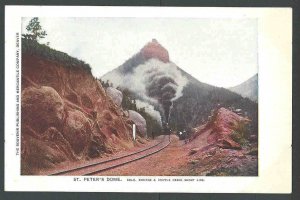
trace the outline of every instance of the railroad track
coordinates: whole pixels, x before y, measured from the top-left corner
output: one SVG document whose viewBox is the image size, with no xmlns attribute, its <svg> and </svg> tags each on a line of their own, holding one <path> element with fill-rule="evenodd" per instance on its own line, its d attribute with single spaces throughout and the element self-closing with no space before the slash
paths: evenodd
<svg viewBox="0 0 300 200">
<path fill-rule="evenodd" d="M 168 136 L 164 136 L 164 138 L 158 143 L 154 145 L 144 149 L 128 154 L 114 158 L 94 163 L 86 165 L 71 169 L 61 171 L 50 174 L 49 173 L 50 176 L 55 175 L 85 175 L 83 176 L 93 175 L 118 167 L 122 166 L 127 164 L 144 158 L 159 152 L 165 148 L 170 144 L 170 137 Z"/>
</svg>

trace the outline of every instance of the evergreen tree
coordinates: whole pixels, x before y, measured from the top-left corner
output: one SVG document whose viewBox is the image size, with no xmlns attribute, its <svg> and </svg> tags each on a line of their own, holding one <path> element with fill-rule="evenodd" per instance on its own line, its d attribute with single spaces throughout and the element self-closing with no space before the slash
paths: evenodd
<svg viewBox="0 0 300 200">
<path fill-rule="evenodd" d="M 28 39 L 36 41 L 39 39 L 44 38 L 47 34 L 45 30 L 43 30 L 41 24 L 40 26 L 39 18 L 37 17 L 33 17 L 35 18 L 32 18 L 26 28 L 26 30 L 30 33 L 28 34 L 23 34 L 23 37 L 26 39 Z"/>
</svg>

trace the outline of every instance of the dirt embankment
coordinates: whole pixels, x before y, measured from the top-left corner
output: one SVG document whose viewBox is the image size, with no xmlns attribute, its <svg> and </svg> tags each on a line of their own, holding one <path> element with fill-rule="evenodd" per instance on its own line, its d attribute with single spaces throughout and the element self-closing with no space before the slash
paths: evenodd
<svg viewBox="0 0 300 200">
<path fill-rule="evenodd" d="M 127 149 L 140 144 L 132 142 L 131 129 L 132 121 L 127 118 L 121 108 L 116 105 L 106 94 L 99 81 L 94 78 L 90 72 L 75 66 L 71 67 L 67 67 L 57 62 L 47 60 L 35 55 L 22 54 L 22 105 L 21 109 L 22 115 L 22 174 L 38 174 L 44 170 L 55 167 L 59 163 L 66 161 L 73 161 L 100 157 L 120 150 Z"/>
<path fill-rule="evenodd" d="M 247 123 L 251 123 L 248 119 L 237 114 L 225 108 L 220 108 L 214 112 L 207 123 L 194 129 L 192 137 L 188 140 L 180 140 L 177 135 L 171 135 L 171 144 L 159 153 L 133 163 L 114 169 L 104 172 L 98 175 L 118 175 L 141 176 L 258 176 L 258 161 L 257 140 L 247 129 Z"/>
<path fill-rule="evenodd" d="M 207 123 L 194 129 L 194 133 L 189 143 L 185 146 L 190 149 L 189 154 L 189 162 L 186 170 L 183 174 L 207 175 L 216 176 L 258 176 L 258 160 L 257 137 L 250 132 L 247 126 L 251 121 L 247 118 L 241 116 L 225 108 L 220 108 L 214 112 Z"/>
</svg>

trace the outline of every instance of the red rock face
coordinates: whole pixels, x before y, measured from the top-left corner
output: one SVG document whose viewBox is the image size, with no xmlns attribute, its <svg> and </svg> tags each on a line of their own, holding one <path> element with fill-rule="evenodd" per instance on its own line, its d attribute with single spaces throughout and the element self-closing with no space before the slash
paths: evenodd
<svg viewBox="0 0 300 200">
<path fill-rule="evenodd" d="M 158 43 L 156 39 L 153 39 L 152 41 L 147 44 L 141 49 L 141 53 L 143 54 L 146 59 L 156 58 L 166 63 L 167 62 L 169 62 L 169 56 L 168 52 L 162 45 Z"/>
<path fill-rule="evenodd" d="M 64 66 L 59 63 L 47 60 L 37 56 L 25 54 L 22 57 L 22 101 L 21 105 L 22 117 L 22 166 L 22 174 L 38 174 L 44 170 L 54 167 L 60 162 L 67 161 L 88 159 L 101 156 L 106 153 L 111 153 L 128 148 L 133 147 L 132 136 L 132 129 L 122 109 L 118 106 L 109 98 L 99 82 L 93 77 L 91 73 L 79 68 L 70 68 Z"/>
<path fill-rule="evenodd" d="M 52 87 L 43 86 L 38 88 L 34 87 L 29 87 L 22 91 L 22 123 L 26 124 L 30 124 L 31 128 L 41 134 L 49 127 L 52 126 L 60 127 L 62 123 L 63 117 L 63 106 L 64 104 L 62 99 L 60 96 Z"/>
<path fill-rule="evenodd" d="M 250 120 L 239 115 L 231 111 L 224 108 L 221 108 L 216 111 L 215 111 L 211 117 L 209 122 L 204 126 L 203 126 L 196 128 L 196 130 L 194 134 L 194 139 L 204 132 L 210 132 L 210 133 L 207 138 L 207 143 L 210 144 L 215 144 L 222 148 L 242 149 L 241 148 L 240 144 L 233 140 L 233 133 L 236 131 L 240 131 L 239 129 L 245 124 L 249 122 Z"/>
<path fill-rule="evenodd" d="M 236 136 L 246 132 L 245 126 L 250 120 L 224 108 L 220 108 L 214 112 L 207 123 L 194 129 L 194 133 L 189 143 L 186 145 L 190 150 L 189 154 L 191 163 L 190 166 L 191 170 L 196 174 L 210 176 L 257 176 L 258 174 L 257 143 L 245 143 L 245 135 L 239 138 Z"/>
</svg>

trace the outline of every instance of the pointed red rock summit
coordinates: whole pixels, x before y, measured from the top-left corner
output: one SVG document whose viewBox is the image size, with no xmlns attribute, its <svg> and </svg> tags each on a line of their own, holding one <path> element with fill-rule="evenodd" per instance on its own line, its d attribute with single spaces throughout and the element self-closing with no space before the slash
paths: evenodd
<svg viewBox="0 0 300 200">
<path fill-rule="evenodd" d="M 160 44 L 158 42 L 156 39 L 152 39 L 152 41 L 148 43 L 141 49 L 141 53 L 143 54 L 146 59 L 156 58 L 166 63 L 167 62 L 169 62 L 169 55 L 167 50 Z"/>
</svg>

